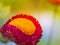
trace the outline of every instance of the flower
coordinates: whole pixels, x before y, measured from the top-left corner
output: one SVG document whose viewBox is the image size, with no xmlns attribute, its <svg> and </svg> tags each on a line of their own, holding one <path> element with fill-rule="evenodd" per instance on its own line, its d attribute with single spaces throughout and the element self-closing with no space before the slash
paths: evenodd
<svg viewBox="0 0 60 45">
<path fill-rule="evenodd" d="M 14 16 L 10 19 L 3 25 L 1 29 L 3 30 L 0 31 L 3 36 L 9 39 L 17 44 L 22 45 L 36 45 L 37 43 L 38 42 L 39 42 L 40 37 L 41 39 L 42 33 L 42 29 L 40 24 L 39 23 L 34 17 L 26 15 L 27 14 L 21 14 Z"/>
<path fill-rule="evenodd" d="M 53 4 L 59 5 L 60 4 L 60 0 L 47 0 Z"/>
</svg>

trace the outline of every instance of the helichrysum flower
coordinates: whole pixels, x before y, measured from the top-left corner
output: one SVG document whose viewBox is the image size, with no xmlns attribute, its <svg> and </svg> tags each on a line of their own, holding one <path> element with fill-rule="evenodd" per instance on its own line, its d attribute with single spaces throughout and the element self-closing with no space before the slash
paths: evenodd
<svg viewBox="0 0 60 45">
<path fill-rule="evenodd" d="M 47 1 L 55 5 L 60 5 L 60 0 L 49 0 Z"/>
<path fill-rule="evenodd" d="M 21 14 L 14 16 L 10 19 L 3 25 L 1 29 L 2 29 L 1 32 L 3 36 L 9 39 L 14 42 L 18 45 L 36 45 L 37 43 L 38 41 L 39 43 L 39 39 L 40 39 L 42 35 L 42 31 L 41 27 L 39 23 L 34 17 L 26 15 L 27 14 Z"/>
</svg>

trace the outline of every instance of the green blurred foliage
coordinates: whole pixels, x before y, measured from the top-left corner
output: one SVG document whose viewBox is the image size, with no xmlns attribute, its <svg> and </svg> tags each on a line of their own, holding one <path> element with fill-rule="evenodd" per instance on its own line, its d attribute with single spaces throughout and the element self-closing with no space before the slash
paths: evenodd
<svg viewBox="0 0 60 45">
<path fill-rule="evenodd" d="M 8 39 L 3 37 L 0 33 L 0 41 L 4 42 L 4 43 L 8 42 Z"/>
</svg>

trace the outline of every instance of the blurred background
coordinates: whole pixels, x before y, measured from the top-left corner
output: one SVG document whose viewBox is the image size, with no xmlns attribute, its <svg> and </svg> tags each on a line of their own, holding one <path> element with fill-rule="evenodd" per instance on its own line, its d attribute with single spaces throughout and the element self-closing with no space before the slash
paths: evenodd
<svg viewBox="0 0 60 45">
<path fill-rule="evenodd" d="M 53 4 L 49 2 L 47 1 L 49 0 L 0 0 L 0 28 L 1 28 L 3 24 L 4 26 L 4 24 L 8 19 L 17 14 L 22 14 L 20 13 L 31 15 L 37 19 L 41 25 L 43 31 L 42 35 L 43 34 L 42 38 L 41 38 L 39 43 L 36 45 L 60 45 L 60 5 Z M 12 42 L 9 40 L 5 38 L 0 34 L 0 45 L 17 45 L 13 42 Z"/>
</svg>

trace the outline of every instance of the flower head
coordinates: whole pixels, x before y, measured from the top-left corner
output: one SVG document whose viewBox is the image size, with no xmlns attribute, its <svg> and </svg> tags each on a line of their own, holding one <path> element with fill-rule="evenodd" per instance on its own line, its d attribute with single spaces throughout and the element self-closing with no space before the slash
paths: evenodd
<svg viewBox="0 0 60 45">
<path fill-rule="evenodd" d="M 15 16 L 14 16 L 6 22 L 7 23 L 3 25 L 1 29 L 2 29 L 1 32 L 3 36 L 9 39 L 17 44 L 24 45 L 36 45 L 40 38 L 41 38 L 42 34 L 42 30 L 40 25 L 37 20 L 33 17 L 32 16 L 28 16 L 25 14 L 20 14 Z"/>
<path fill-rule="evenodd" d="M 60 5 L 60 0 L 47 0 L 50 2 L 55 5 L 56 3 L 56 5 Z"/>
</svg>

